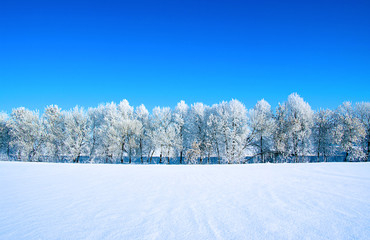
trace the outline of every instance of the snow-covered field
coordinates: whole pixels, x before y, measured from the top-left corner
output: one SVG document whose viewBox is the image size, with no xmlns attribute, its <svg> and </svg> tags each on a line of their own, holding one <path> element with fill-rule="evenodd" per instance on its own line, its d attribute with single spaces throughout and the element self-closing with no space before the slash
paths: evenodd
<svg viewBox="0 0 370 240">
<path fill-rule="evenodd" d="M 180 166 L 176 165 L 100 165 L 0 162 L 0 239 L 246 239 L 370 239 L 370 163 L 277 164 Z"/>
</svg>

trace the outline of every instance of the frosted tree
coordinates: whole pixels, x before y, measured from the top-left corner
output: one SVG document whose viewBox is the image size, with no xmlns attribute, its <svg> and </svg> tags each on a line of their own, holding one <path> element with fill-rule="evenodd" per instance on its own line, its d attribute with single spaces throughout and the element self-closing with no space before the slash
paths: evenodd
<svg viewBox="0 0 370 240">
<path fill-rule="evenodd" d="M 263 99 L 258 101 L 254 108 L 249 111 L 249 120 L 248 124 L 251 130 L 252 134 L 254 138 L 253 145 L 259 149 L 257 155 L 260 155 L 262 162 L 265 162 L 264 158 L 265 152 L 270 152 L 271 148 L 271 140 L 275 126 L 273 115 L 270 104 Z"/>
<path fill-rule="evenodd" d="M 35 161 L 39 159 L 41 151 L 42 141 L 43 137 L 42 126 L 40 121 L 38 112 L 28 110 L 23 107 L 19 108 L 12 110 L 11 117 L 7 123 L 7 126 L 10 130 L 10 134 L 11 138 L 10 145 L 14 148 L 14 152 L 16 153 L 18 160 L 22 160 Z"/>
<path fill-rule="evenodd" d="M 156 106 L 153 110 L 153 117 L 152 121 L 154 122 L 154 126 L 156 126 L 154 129 L 154 141 L 156 145 L 160 152 L 160 163 L 162 163 L 164 157 L 167 157 L 167 162 L 170 163 L 170 157 L 174 155 L 175 151 L 178 147 L 179 142 L 178 133 L 178 129 L 177 125 L 173 121 L 171 109 L 167 107 L 161 108 Z"/>
<path fill-rule="evenodd" d="M 313 112 L 309 104 L 302 99 L 298 94 L 294 93 L 288 96 L 288 100 L 285 104 L 286 106 L 287 116 L 286 114 L 287 127 L 288 141 L 290 153 L 295 158 L 295 162 L 297 162 L 299 156 L 304 156 L 308 153 L 309 149 L 311 130 L 313 123 Z"/>
<path fill-rule="evenodd" d="M 9 118 L 7 114 L 3 112 L 0 112 L 0 154 L 6 154 L 9 158 L 10 150 L 10 130 L 8 126 L 7 127 L 7 122 Z"/>
<path fill-rule="evenodd" d="M 149 157 L 150 147 L 151 146 L 150 139 L 150 132 L 149 113 L 145 106 L 143 104 L 136 108 L 135 112 L 136 118 L 140 123 L 140 130 L 139 128 L 137 133 L 138 147 L 138 152 L 140 156 L 141 163 L 145 162 L 144 161 L 144 151 L 147 150 Z"/>
<path fill-rule="evenodd" d="M 356 115 L 364 127 L 366 133 L 361 145 L 362 145 L 363 150 L 366 154 L 365 162 L 369 160 L 370 152 L 370 102 L 359 102 L 361 103 L 356 103 L 355 112 Z"/>
<path fill-rule="evenodd" d="M 180 101 L 177 105 L 174 112 L 174 121 L 178 130 L 178 145 L 177 143 L 178 148 L 177 150 L 180 156 L 179 157 L 180 164 L 182 164 L 184 155 L 187 148 L 188 142 L 188 134 L 187 127 L 189 123 L 188 122 L 189 107 L 184 101 Z"/>
<path fill-rule="evenodd" d="M 237 100 L 232 100 L 228 103 L 229 111 L 229 122 L 228 120 L 229 128 L 229 147 L 226 153 L 226 160 L 230 163 L 239 163 L 244 157 L 245 145 L 249 132 L 247 125 L 248 118 L 247 117 L 247 110 L 243 104 Z"/>
<path fill-rule="evenodd" d="M 326 109 L 328 110 L 320 110 L 314 114 L 314 123 L 312 129 L 312 140 L 313 146 L 317 156 L 317 161 L 321 160 L 320 159 L 320 155 L 326 161 L 328 157 L 333 155 L 335 152 L 335 143 L 334 138 L 335 138 L 334 134 L 335 122 L 334 115 L 333 111 Z"/>
<path fill-rule="evenodd" d="M 100 131 L 102 127 L 104 120 L 104 116 L 105 106 L 102 104 L 95 108 L 89 108 L 88 111 L 88 115 L 89 137 L 88 145 L 89 153 L 89 158 L 90 162 L 94 162 L 96 158 L 100 157 L 102 152 L 101 149 L 101 143 L 102 143 L 100 135 Z"/>
<path fill-rule="evenodd" d="M 247 123 L 248 119 L 247 114 L 247 110 L 243 104 L 236 100 L 233 100 L 229 102 L 222 102 L 215 106 L 214 121 L 218 121 L 213 126 L 219 134 L 216 135 L 217 144 L 223 159 L 228 163 L 239 163 L 244 157 L 245 153 L 245 149 L 247 145 L 247 141 L 249 134 Z"/>
<path fill-rule="evenodd" d="M 116 129 L 117 124 L 116 123 L 118 119 L 118 111 L 117 106 L 114 102 L 105 104 L 103 112 L 104 117 L 102 123 L 99 127 L 98 131 L 99 147 L 98 151 L 100 156 L 105 156 L 105 162 L 108 163 L 108 161 L 113 162 L 114 159 L 120 151 L 120 147 L 121 138 Z"/>
<path fill-rule="evenodd" d="M 140 121 L 135 119 L 134 112 L 134 107 L 130 106 L 128 100 L 122 100 L 118 106 L 118 117 L 114 123 L 117 133 L 119 137 L 120 155 L 120 160 L 123 164 L 123 157 L 125 152 L 129 158 L 129 163 L 133 162 L 132 161 L 132 156 L 135 154 L 134 151 L 137 146 L 136 139 L 142 129 L 142 125 Z"/>
<path fill-rule="evenodd" d="M 345 156 L 344 161 L 361 159 L 365 158 L 365 154 L 361 147 L 361 143 L 366 135 L 365 127 L 364 126 L 359 119 L 355 116 L 353 108 L 351 102 L 345 102 L 340 106 L 339 106 L 336 112 L 336 119 L 335 138 L 340 146 L 342 151 L 345 152 Z"/>
<path fill-rule="evenodd" d="M 206 152 L 207 144 L 207 136 L 206 129 L 207 125 L 206 120 L 206 110 L 209 106 L 206 106 L 202 103 L 196 103 L 191 106 L 191 108 L 189 114 L 190 121 L 189 128 L 190 137 L 189 139 L 193 147 L 194 146 L 196 142 L 198 147 L 199 145 L 199 160 L 201 164 L 202 162 Z"/>
<path fill-rule="evenodd" d="M 222 122 L 220 117 L 216 109 L 220 106 L 218 104 L 214 104 L 209 110 L 207 116 L 207 126 L 206 130 L 207 138 L 213 150 L 217 157 L 217 161 L 220 165 L 221 162 L 222 148 L 223 145 L 222 138 L 221 130 L 222 132 Z"/>
<path fill-rule="evenodd" d="M 65 131 L 64 116 L 60 108 L 56 105 L 51 105 L 46 107 L 42 118 L 42 121 L 45 133 L 45 147 L 46 153 L 48 157 L 58 161 L 62 160 L 64 155 L 65 147 L 64 143 L 66 138 Z"/>
<path fill-rule="evenodd" d="M 87 114 L 83 109 L 77 106 L 71 110 L 66 112 L 65 117 L 65 123 L 66 139 L 65 143 L 67 152 L 69 154 L 73 161 L 79 163 L 81 155 L 87 155 L 89 151 L 88 152 L 89 143 L 89 136 L 90 132 Z"/>
<path fill-rule="evenodd" d="M 286 121 L 287 117 L 287 113 L 286 109 L 285 104 L 280 104 L 279 102 L 274 118 L 275 128 L 273 131 L 273 144 L 275 155 L 275 162 L 277 162 L 278 155 L 279 156 L 286 157 L 286 156 L 288 152 L 288 122 Z"/>
<path fill-rule="evenodd" d="M 220 139 L 218 146 L 219 148 L 219 153 L 218 159 L 219 163 L 221 158 L 225 161 L 229 161 L 227 160 L 228 158 L 227 153 L 229 152 L 230 144 L 229 140 L 230 138 L 230 133 L 229 122 L 230 114 L 228 104 L 228 103 L 224 101 L 214 106 L 215 110 L 214 117 L 213 121 L 215 121 L 215 125 L 213 130 L 218 132 L 218 135 L 215 131 L 216 136 L 216 140 Z M 217 148 L 216 151 L 217 153 Z"/>
</svg>

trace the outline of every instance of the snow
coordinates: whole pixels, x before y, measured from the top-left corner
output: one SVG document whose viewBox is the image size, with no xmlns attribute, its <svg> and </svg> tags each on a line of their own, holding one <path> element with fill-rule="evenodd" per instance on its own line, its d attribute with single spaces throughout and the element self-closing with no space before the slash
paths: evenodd
<svg viewBox="0 0 370 240">
<path fill-rule="evenodd" d="M 370 163 L 270 164 L 238 165 L 119 165 L 0 162 L 0 239 L 204 239 L 370 239 Z"/>
</svg>

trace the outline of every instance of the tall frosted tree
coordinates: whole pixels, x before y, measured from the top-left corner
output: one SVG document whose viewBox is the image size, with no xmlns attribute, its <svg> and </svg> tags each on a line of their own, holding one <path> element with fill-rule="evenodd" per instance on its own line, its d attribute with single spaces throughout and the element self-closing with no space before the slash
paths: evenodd
<svg viewBox="0 0 370 240">
<path fill-rule="evenodd" d="M 118 106 L 118 113 L 117 118 L 114 122 L 114 126 L 119 138 L 120 156 L 120 160 L 122 164 L 124 155 L 127 154 L 129 158 L 129 163 L 133 162 L 132 161 L 132 157 L 135 153 L 135 149 L 137 146 L 136 138 L 140 133 L 142 126 L 141 122 L 135 118 L 134 113 L 134 107 L 130 106 L 128 100 L 122 100 Z"/>
<path fill-rule="evenodd" d="M 345 161 L 365 158 L 365 154 L 361 146 L 361 142 L 362 142 L 366 135 L 365 127 L 361 122 L 355 115 L 354 110 L 350 102 L 344 102 L 336 111 L 336 119 L 335 138 L 341 149 L 345 154 L 344 162 Z"/>
<path fill-rule="evenodd" d="M 81 155 L 86 156 L 89 151 L 88 146 L 89 148 L 89 136 L 90 132 L 87 115 L 83 108 L 76 107 L 69 111 L 65 112 L 65 124 L 66 138 L 65 142 L 67 153 L 71 158 L 73 162 L 79 162 Z"/>
<path fill-rule="evenodd" d="M 317 111 L 314 115 L 314 121 L 312 129 L 312 139 L 313 147 L 317 157 L 317 161 L 319 161 L 321 156 L 326 161 L 328 157 L 333 155 L 336 149 L 335 145 L 334 134 L 335 124 L 335 120 L 333 111 L 327 109 L 325 110 L 321 110 Z"/>
<path fill-rule="evenodd" d="M 223 102 L 217 105 L 215 109 L 217 114 L 216 116 L 217 126 L 217 131 L 219 131 L 219 135 L 217 138 L 218 144 L 221 150 L 220 153 L 222 155 L 222 159 L 227 163 L 238 163 L 244 158 L 245 154 L 245 150 L 247 145 L 247 141 L 249 134 L 247 123 L 248 119 L 247 114 L 247 110 L 243 104 L 236 100 L 233 100 L 229 102 Z"/>
<path fill-rule="evenodd" d="M 184 101 L 180 101 L 177 105 L 174 112 L 174 121 L 178 130 L 178 142 L 177 146 L 178 146 L 177 152 L 179 153 L 179 161 L 181 165 L 183 162 L 184 154 L 186 151 L 187 147 L 189 144 L 188 137 L 189 139 L 187 128 L 188 124 L 189 125 L 188 121 L 189 107 Z"/>
<path fill-rule="evenodd" d="M 40 156 L 43 137 L 43 131 L 38 112 L 36 111 L 31 111 L 22 107 L 16 109 L 12 109 L 11 117 L 7 123 L 7 127 L 10 129 L 10 133 L 11 139 L 10 144 L 13 148 L 18 160 L 23 160 L 34 161 L 38 160 Z"/>
<path fill-rule="evenodd" d="M 204 157 L 206 152 L 207 145 L 206 122 L 206 110 L 209 106 L 206 106 L 202 103 L 196 103 L 191 106 L 191 108 L 189 114 L 190 121 L 189 128 L 190 137 L 189 140 L 190 141 L 192 146 L 198 146 L 199 150 L 199 162 L 202 163 Z M 193 143 L 198 143 L 196 144 Z"/>
<path fill-rule="evenodd" d="M 136 118 L 140 123 L 140 130 L 139 128 L 137 133 L 138 149 L 138 154 L 140 157 L 141 163 L 145 162 L 144 161 L 144 152 L 148 152 L 147 153 L 149 157 L 150 147 L 151 146 L 150 139 L 151 141 L 150 136 L 149 130 L 150 131 L 149 117 L 149 113 L 145 106 L 143 104 L 136 108 L 135 112 Z"/>
<path fill-rule="evenodd" d="M 282 157 L 284 158 L 287 156 L 288 152 L 288 123 L 286 119 L 287 119 L 287 113 L 285 104 L 281 104 L 279 103 L 274 116 L 275 128 L 273 131 L 273 146 L 275 154 L 275 163 L 278 159 L 278 157 Z"/>
<path fill-rule="evenodd" d="M 298 162 L 298 157 L 303 156 L 307 154 L 309 150 L 311 130 L 313 123 L 313 112 L 309 104 L 302 99 L 298 94 L 294 93 L 288 96 L 288 100 L 285 104 L 287 115 L 286 114 L 288 143 L 290 154 L 295 157 L 295 162 Z"/>
<path fill-rule="evenodd" d="M 64 116 L 60 108 L 56 105 L 51 105 L 46 107 L 42 118 L 42 121 L 45 133 L 45 145 L 46 155 L 53 160 L 60 161 L 63 157 L 65 153 L 65 137 L 66 139 Z"/>
<path fill-rule="evenodd" d="M 245 143 L 247 139 L 249 132 L 247 125 L 248 118 L 247 117 L 247 110 L 243 104 L 237 100 L 231 100 L 228 104 L 228 108 L 229 112 L 228 117 L 229 117 L 228 122 L 229 147 L 226 152 L 226 160 L 230 163 L 239 163 L 244 158 L 245 152 Z"/>
<path fill-rule="evenodd" d="M 364 127 L 365 129 L 365 137 L 363 138 L 361 146 L 362 146 L 363 150 L 366 154 L 365 161 L 369 161 L 370 151 L 370 102 L 359 102 L 361 103 L 356 103 L 355 110 L 356 117 L 357 117 Z"/>
<path fill-rule="evenodd" d="M 258 150 L 257 155 L 260 155 L 261 161 L 265 162 L 264 156 L 266 152 L 270 152 L 271 148 L 272 135 L 274 128 L 275 130 L 275 125 L 273 115 L 270 104 L 263 99 L 258 101 L 254 108 L 249 111 L 249 126 L 253 136 L 254 136 L 254 140 L 253 144 Z"/>
<path fill-rule="evenodd" d="M 89 153 L 89 158 L 90 162 L 94 162 L 96 158 L 98 158 L 102 156 L 101 146 L 102 142 L 101 136 L 100 136 L 103 123 L 104 123 L 104 116 L 105 106 L 101 104 L 98 107 L 94 108 L 89 108 L 88 111 L 88 115 L 89 137 L 88 145 Z"/>
<path fill-rule="evenodd" d="M 159 108 L 161 107 L 155 107 L 153 110 L 153 116 L 152 120 L 154 123 L 155 128 L 154 129 L 154 141 L 156 145 L 157 149 L 159 149 L 160 153 L 160 163 L 162 163 L 164 159 L 162 158 L 167 157 L 167 163 L 170 163 L 170 157 L 174 155 L 175 151 L 178 147 L 179 142 L 178 133 L 178 126 L 174 123 L 171 109 L 167 107 Z"/>
<path fill-rule="evenodd" d="M 0 112 L 0 154 L 6 154 L 9 158 L 10 150 L 10 130 L 8 126 L 7 127 L 7 122 L 9 118 L 8 114 L 4 113 L 5 112 Z"/>
<path fill-rule="evenodd" d="M 105 163 L 113 162 L 118 153 L 120 153 L 121 148 L 120 144 L 122 140 L 120 136 L 116 130 L 118 115 L 118 111 L 117 106 L 114 102 L 105 104 L 103 112 L 103 119 L 102 123 L 99 127 L 98 134 L 99 144 L 99 155 L 105 158 Z"/>
<path fill-rule="evenodd" d="M 217 157 L 217 162 L 221 164 L 221 160 L 223 153 L 222 148 L 223 150 L 222 131 L 223 123 L 219 114 L 217 110 L 219 108 L 219 104 L 214 104 L 209 110 L 207 116 L 207 125 L 206 130 L 207 138 L 211 146 L 214 153 Z"/>
</svg>

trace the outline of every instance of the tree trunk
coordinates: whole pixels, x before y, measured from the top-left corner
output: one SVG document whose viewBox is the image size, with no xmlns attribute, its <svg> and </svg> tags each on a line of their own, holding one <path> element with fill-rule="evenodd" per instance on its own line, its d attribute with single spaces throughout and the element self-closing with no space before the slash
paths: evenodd
<svg viewBox="0 0 370 240">
<path fill-rule="evenodd" d="M 347 158 L 349 154 L 348 153 L 347 151 L 344 159 L 344 162 L 347 162 Z"/>
<path fill-rule="evenodd" d="M 142 143 L 142 139 L 140 139 L 140 155 L 142 165 L 143 163 L 143 154 L 142 147 L 143 149 Z"/>
<path fill-rule="evenodd" d="M 129 164 L 133 163 L 132 162 L 132 158 L 130 157 L 132 157 L 131 154 L 132 156 L 131 148 L 130 146 L 129 155 Z"/>
<path fill-rule="evenodd" d="M 123 158 L 124 146 L 124 142 L 121 146 L 121 155 L 120 160 L 121 158 L 121 165 L 123 162 Z"/>
<path fill-rule="evenodd" d="M 369 159 L 370 153 L 370 135 L 368 138 L 368 144 L 367 148 L 368 146 L 367 152 L 367 156 L 365 160 L 366 163 Z"/>
<path fill-rule="evenodd" d="M 152 164 L 152 158 L 155 150 L 153 150 L 150 155 L 150 164 Z"/>
<path fill-rule="evenodd" d="M 182 164 L 183 152 L 181 149 L 180 154 L 180 164 Z"/>
<path fill-rule="evenodd" d="M 217 152 L 218 164 L 220 164 L 220 160 L 222 160 L 220 158 L 220 154 L 218 144 L 217 144 L 216 148 Z"/>
<path fill-rule="evenodd" d="M 262 163 L 264 163 L 263 148 L 263 139 L 261 135 L 260 142 L 260 149 L 261 159 Z"/>
<path fill-rule="evenodd" d="M 170 164 L 170 150 L 168 150 L 167 161 L 168 159 L 168 164 Z"/>
</svg>

